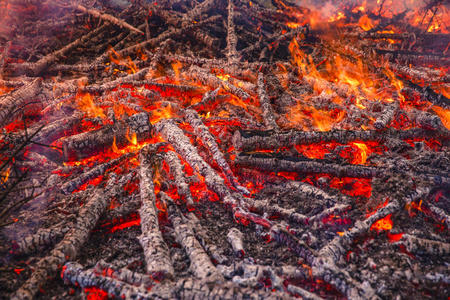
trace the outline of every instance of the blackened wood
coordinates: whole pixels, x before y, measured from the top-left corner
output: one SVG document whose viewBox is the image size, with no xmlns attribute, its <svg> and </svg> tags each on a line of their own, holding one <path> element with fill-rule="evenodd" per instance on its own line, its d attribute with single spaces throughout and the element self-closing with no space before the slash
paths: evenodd
<svg viewBox="0 0 450 300">
<path fill-rule="evenodd" d="M 91 8 L 87 8 L 81 5 L 74 5 L 73 7 L 79 11 L 87 13 L 95 17 L 111 23 L 118 26 L 123 27 L 129 30 L 131 30 L 143 35 L 145 33 L 140 30 L 122 20 L 108 14 L 102 13 L 99 11 L 95 9 Z"/>
<path fill-rule="evenodd" d="M 233 137 L 233 144 L 235 149 L 243 151 L 266 150 L 274 150 L 287 147 L 292 147 L 296 145 L 303 145 L 319 143 L 328 143 L 332 142 L 336 143 L 345 144 L 356 141 L 367 141 L 384 142 L 389 139 L 407 140 L 412 139 L 434 139 L 444 141 L 450 139 L 450 132 L 445 129 L 435 131 L 431 131 L 417 128 L 413 128 L 404 130 L 399 130 L 390 128 L 382 131 L 374 130 L 363 130 L 359 131 L 353 130 L 313 131 L 299 131 L 295 130 L 282 132 L 268 131 L 248 131 L 240 130 L 235 133 Z"/>
<path fill-rule="evenodd" d="M 7 122 L 16 115 L 24 112 L 24 109 L 29 109 L 34 102 L 40 102 L 37 100 L 37 96 L 42 90 L 42 82 L 43 82 L 41 78 L 37 78 L 32 82 L 25 85 L 20 88 L 13 91 L 7 94 L 0 96 L 0 125 L 6 125 Z"/>
</svg>

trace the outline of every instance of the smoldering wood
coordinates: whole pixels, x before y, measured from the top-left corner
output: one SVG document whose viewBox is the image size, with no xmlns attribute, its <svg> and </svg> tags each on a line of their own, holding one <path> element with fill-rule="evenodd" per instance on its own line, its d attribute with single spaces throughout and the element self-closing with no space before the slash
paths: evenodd
<svg viewBox="0 0 450 300">
<path fill-rule="evenodd" d="M 181 161 L 178 157 L 176 153 L 172 151 L 166 151 L 163 155 L 165 161 L 169 167 L 170 173 L 174 178 L 176 187 L 177 185 L 177 191 L 180 196 L 183 197 L 188 205 L 194 205 L 193 198 L 184 172 L 184 168 Z"/>
<path fill-rule="evenodd" d="M 374 125 L 375 129 L 380 130 L 386 127 L 391 122 L 393 118 L 395 113 L 397 112 L 399 108 L 399 104 L 398 102 L 394 100 L 394 101 L 395 102 L 390 105 L 386 105 L 381 113 L 381 117 L 380 115 L 376 120 L 373 125 Z"/>
<path fill-rule="evenodd" d="M 138 238 L 144 250 L 147 273 L 158 278 L 165 278 L 174 279 L 174 271 L 169 252 L 169 248 L 163 239 L 159 227 L 159 211 L 156 207 L 156 199 L 153 181 L 153 171 L 150 160 L 148 157 L 148 151 L 146 148 L 142 148 L 139 155 L 140 163 L 139 175 L 140 177 L 140 194 L 142 205 L 139 211 L 141 221 L 142 235 Z"/>
<path fill-rule="evenodd" d="M 10 41 L 8 42 L 7 42 L 0 57 L 0 79 L 3 79 L 4 75 L 4 67 L 7 60 L 8 60 L 10 48 L 12 44 L 12 42 Z"/>
<path fill-rule="evenodd" d="M 216 246 L 209 236 L 210 234 L 200 223 L 199 219 L 192 213 L 188 213 L 186 217 L 188 222 L 192 225 L 193 230 L 197 239 L 205 250 L 216 262 L 220 264 L 227 263 L 228 259 L 223 253 L 223 249 Z"/>
<path fill-rule="evenodd" d="M 184 110 L 184 119 L 191 125 L 194 130 L 194 133 L 199 137 L 203 144 L 207 147 L 211 154 L 213 158 L 225 175 L 231 184 L 239 191 L 245 194 L 250 194 L 247 190 L 239 184 L 234 175 L 229 165 L 224 156 L 220 150 L 218 145 L 214 137 L 209 130 L 203 123 L 197 112 L 188 108 L 187 110 Z"/>
<path fill-rule="evenodd" d="M 94 227 L 100 217 L 109 205 L 112 195 L 118 192 L 115 183 L 115 177 L 111 176 L 106 186 L 105 190 L 99 189 L 95 194 L 92 199 L 81 208 L 78 217 L 73 226 L 66 234 L 61 242 L 59 242 L 51 252 L 37 263 L 35 271 L 32 275 L 16 292 L 11 299 L 32 299 L 42 286 L 49 278 L 53 278 L 63 265 L 69 260 L 75 259 L 84 243 L 88 240 L 90 232 Z"/>
<path fill-rule="evenodd" d="M 308 291 L 297 286 L 291 284 L 286 287 L 287 291 L 295 295 L 301 296 L 302 299 L 309 300 L 320 300 L 324 298 L 322 298 L 309 292 Z"/>
<path fill-rule="evenodd" d="M 137 143 L 150 137 L 152 128 L 147 111 L 130 116 L 126 122 L 118 121 L 113 124 L 107 124 L 99 129 L 85 132 L 62 139 L 63 157 L 65 161 L 77 160 L 100 154 L 111 148 L 114 142 L 116 142 L 116 146 L 120 147 L 130 144 L 129 138 L 136 133 Z"/>
<path fill-rule="evenodd" d="M 213 103 L 216 99 L 217 98 L 220 87 L 219 87 L 215 89 L 216 90 L 206 92 L 202 97 L 201 101 L 189 106 L 187 109 L 193 109 L 197 111 L 200 111 L 205 109 Z"/>
<path fill-rule="evenodd" d="M 330 161 L 309 159 L 308 158 L 286 157 L 280 154 L 260 153 L 246 153 L 242 152 L 236 155 L 235 163 L 239 166 L 272 172 L 291 172 L 314 173 L 318 174 L 325 173 L 338 177 L 352 177 L 367 178 L 380 177 L 386 170 L 382 167 L 377 167 L 360 165 L 342 164 L 338 164 Z"/>
<path fill-rule="evenodd" d="M 61 192 L 67 195 L 74 192 L 74 191 L 87 182 L 96 178 L 100 176 L 110 169 L 118 165 L 124 161 L 129 159 L 137 154 L 133 152 L 129 152 L 117 158 L 93 168 L 89 171 L 84 173 L 73 180 L 67 182 L 61 186 Z"/>
<path fill-rule="evenodd" d="M 196 66 L 191 66 L 189 70 L 187 76 L 199 81 L 204 85 L 209 86 L 215 89 L 219 87 L 223 89 L 244 100 L 249 98 L 251 96 L 247 92 L 231 84 L 229 84 L 225 81 L 220 79 L 213 75 L 208 73 L 202 69 Z"/>
<path fill-rule="evenodd" d="M 151 275 L 139 273 L 126 268 L 118 268 L 113 265 L 108 263 L 101 259 L 94 267 L 94 272 L 98 274 L 106 275 L 112 278 L 138 287 L 142 287 L 146 289 L 150 289 L 154 285 L 154 281 Z"/>
<path fill-rule="evenodd" d="M 191 264 L 190 269 L 196 278 L 205 279 L 211 282 L 223 282 L 224 278 L 218 270 L 212 263 L 209 257 L 205 252 L 200 244 L 195 237 L 194 231 L 188 222 L 184 221 L 177 207 L 172 202 L 168 202 L 168 208 L 169 220 L 172 222 L 176 237 L 177 242 L 181 244 L 186 253 L 189 257 Z"/>
<path fill-rule="evenodd" d="M 441 241 L 437 241 L 426 239 L 420 238 L 407 234 L 403 234 L 400 240 L 396 244 L 405 246 L 405 247 L 408 252 L 420 254 L 442 256 L 446 256 L 450 254 L 450 244 Z"/>
<path fill-rule="evenodd" d="M 116 297 L 126 299 L 170 299 L 170 294 L 167 294 L 167 298 L 154 297 L 158 296 L 143 287 L 137 287 L 117 279 L 105 277 L 98 275 L 93 269 L 83 270 L 83 267 L 79 263 L 69 262 L 64 265 L 62 277 L 65 282 L 80 286 L 83 288 L 90 287 L 97 287 Z"/>
<path fill-rule="evenodd" d="M 197 149 L 191 144 L 189 139 L 184 134 L 182 130 L 171 120 L 163 120 L 155 124 L 155 130 L 160 133 L 165 140 L 172 145 L 176 152 L 185 160 L 190 164 L 193 169 L 205 178 L 205 182 L 207 186 L 226 202 L 231 203 L 236 203 L 236 199 L 234 199 L 224 181 L 209 164 L 206 163 L 198 153 Z"/>
</svg>

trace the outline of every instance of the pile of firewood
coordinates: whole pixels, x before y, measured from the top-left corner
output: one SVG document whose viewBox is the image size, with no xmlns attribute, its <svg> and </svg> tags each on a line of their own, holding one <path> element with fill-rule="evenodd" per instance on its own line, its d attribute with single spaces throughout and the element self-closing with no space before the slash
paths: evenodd
<svg viewBox="0 0 450 300">
<path fill-rule="evenodd" d="M 450 34 L 432 31 L 442 20 L 443 1 L 434 1 L 422 9 L 423 21 L 419 27 L 408 22 L 406 11 L 388 17 L 384 0 L 371 12 L 346 3 L 338 20 L 321 19 L 316 9 L 282 1 L 205 1 L 77 1 L 9 0 L 0 5 L 0 113 L 0 195 L 0 281 L 1 299 L 62 298 L 187 299 L 234 299 L 345 298 L 354 299 L 446 297 L 449 293 L 450 159 L 449 43 Z"/>
</svg>

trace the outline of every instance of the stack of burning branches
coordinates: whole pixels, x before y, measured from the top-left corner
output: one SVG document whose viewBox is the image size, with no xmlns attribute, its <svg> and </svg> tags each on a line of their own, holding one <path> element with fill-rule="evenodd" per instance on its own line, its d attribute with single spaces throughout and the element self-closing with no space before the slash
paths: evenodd
<svg viewBox="0 0 450 300">
<path fill-rule="evenodd" d="M 0 40 L 0 107 L 1 145 L 0 228 L 2 244 L 0 287 L 12 299 L 77 297 L 139 299 L 234 299 L 343 298 L 356 299 L 444 297 L 449 294 L 450 159 L 449 155 L 450 103 L 448 47 L 450 35 L 442 29 L 444 1 L 435 1 L 423 9 L 416 7 L 425 16 L 419 25 L 411 21 L 408 11 L 387 15 L 388 1 L 378 1 L 374 8 L 347 3 L 336 16 L 324 20 L 315 9 L 277 0 L 267 4 L 263 1 L 94 1 L 9 0 L 1 3 Z"/>
</svg>

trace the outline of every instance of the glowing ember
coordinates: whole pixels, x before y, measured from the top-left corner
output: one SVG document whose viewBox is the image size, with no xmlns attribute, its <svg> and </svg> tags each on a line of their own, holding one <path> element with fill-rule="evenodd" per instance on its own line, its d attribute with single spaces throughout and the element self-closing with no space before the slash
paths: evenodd
<svg viewBox="0 0 450 300">
<path fill-rule="evenodd" d="M 388 231 L 392 229 L 393 225 L 391 218 L 392 215 L 389 215 L 384 218 L 377 221 L 371 226 L 371 230 L 383 231 Z"/>
</svg>

